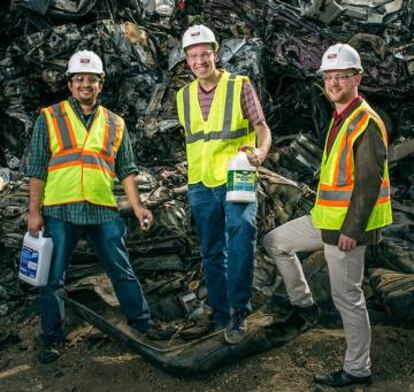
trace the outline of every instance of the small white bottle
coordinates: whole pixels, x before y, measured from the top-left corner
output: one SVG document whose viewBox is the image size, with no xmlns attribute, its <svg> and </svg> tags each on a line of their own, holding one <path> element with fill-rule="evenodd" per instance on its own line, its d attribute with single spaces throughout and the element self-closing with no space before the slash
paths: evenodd
<svg viewBox="0 0 414 392">
<path fill-rule="evenodd" d="M 53 243 L 51 238 L 42 237 L 44 236 L 41 230 L 38 238 L 31 236 L 29 232 L 26 233 L 24 237 L 18 276 L 22 280 L 34 286 L 38 287 L 47 285 L 53 249 Z"/>
<path fill-rule="evenodd" d="M 231 159 L 228 164 L 227 181 L 227 186 L 226 201 L 247 203 L 256 201 L 256 168 L 250 164 L 250 163 L 245 152 L 239 151 L 234 158 Z"/>
</svg>

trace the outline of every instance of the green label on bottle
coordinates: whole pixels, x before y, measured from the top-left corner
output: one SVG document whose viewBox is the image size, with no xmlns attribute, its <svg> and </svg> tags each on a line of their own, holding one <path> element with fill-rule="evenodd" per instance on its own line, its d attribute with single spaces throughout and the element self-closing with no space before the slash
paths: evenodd
<svg viewBox="0 0 414 392">
<path fill-rule="evenodd" d="M 256 189 L 256 172 L 245 170 L 229 170 L 227 177 L 227 191 L 245 191 L 254 192 Z"/>
</svg>

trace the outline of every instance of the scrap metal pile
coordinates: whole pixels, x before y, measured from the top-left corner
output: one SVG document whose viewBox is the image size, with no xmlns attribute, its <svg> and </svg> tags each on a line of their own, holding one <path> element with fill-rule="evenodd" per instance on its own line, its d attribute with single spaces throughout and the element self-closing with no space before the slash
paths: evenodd
<svg viewBox="0 0 414 392">
<path fill-rule="evenodd" d="M 119 184 L 116 189 L 119 208 L 129 224 L 128 246 L 134 266 L 142 281 L 155 317 L 164 321 L 180 323 L 183 331 L 190 325 L 195 324 L 205 305 L 206 295 L 200 264 L 200 255 L 187 204 L 185 150 L 183 132 L 177 120 L 175 101 L 175 92 L 192 79 L 180 49 L 180 36 L 190 24 L 204 23 L 214 30 L 220 42 L 220 66 L 232 72 L 248 75 L 254 83 L 262 100 L 273 138 L 273 146 L 264 167 L 260 169 L 258 226 L 259 237 L 255 276 L 255 309 L 275 301 L 283 292 L 283 284 L 275 266 L 262 250 L 260 240 L 265 233 L 284 222 L 308 212 L 312 206 L 327 123 L 332 113 L 332 108 L 324 96 L 322 81 L 316 74 L 324 50 L 333 43 L 348 42 L 360 52 L 365 71 L 360 91 L 384 119 L 390 138 L 390 162 L 394 224 L 384 231 L 384 240 L 379 246 L 368 251 L 365 287 L 373 321 L 414 324 L 414 100 L 414 0 L 288 0 L 284 1 L 270 0 L 105 0 L 11 0 L 0 3 L 0 250 L 0 317 L 7 317 L 28 295 L 27 288 L 16 285 L 16 266 L 25 229 L 28 204 L 28 181 L 23 174 L 30 137 L 39 109 L 67 97 L 65 73 L 67 60 L 75 50 L 91 49 L 103 58 L 106 76 L 101 103 L 125 118 L 140 169 L 137 181 L 144 203 L 154 211 L 155 223 L 150 232 L 140 232 Z M 72 290 L 91 287 L 109 304 L 117 304 L 99 279 L 90 279 L 101 271 L 93 253 L 82 241 L 78 246 L 68 278 Z M 329 286 L 323 254 L 317 253 L 301 255 L 311 283 L 327 317 L 337 318 L 329 294 Z"/>
</svg>

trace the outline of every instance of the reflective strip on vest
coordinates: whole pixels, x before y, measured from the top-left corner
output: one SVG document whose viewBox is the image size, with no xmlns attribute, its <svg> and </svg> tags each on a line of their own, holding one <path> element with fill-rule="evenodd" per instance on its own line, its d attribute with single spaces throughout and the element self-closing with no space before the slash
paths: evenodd
<svg viewBox="0 0 414 392">
<path fill-rule="evenodd" d="M 312 220 L 315 227 L 323 229 L 337 230 L 341 228 L 351 202 L 354 186 L 353 169 L 353 146 L 355 141 L 366 129 L 370 120 L 374 120 L 379 128 L 385 145 L 387 148 L 387 133 L 382 121 L 366 102 L 362 101 L 341 127 L 328 157 L 325 147 L 321 169 L 321 173 L 315 205 L 311 212 Z M 385 159 L 383 179 L 376 202 L 368 221 L 366 231 L 382 227 L 391 223 L 392 219 L 388 163 Z"/>
<path fill-rule="evenodd" d="M 243 83 L 249 81 L 248 77 L 237 75 L 232 75 L 226 71 L 222 71 L 222 75 L 216 87 L 208 116 L 204 120 L 199 101 L 198 79 L 177 91 L 177 107 L 179 120 L 185 132 L 188 169 L 188 184 L 201 182 L 208 187 L 213 187 L 225 184 L 227 180 L 227 164 L 237 153 L 238 149 L 243 145 L 255 147 L 256 143 L 256 135 L 254 128 L 250 127 L 249 120 L 244 118 L 241 105 L 241 98 Z"/>
<path fill-rule="evenodd" d="M 116 153 L 121 143 L 125 127 L 122 119 L 113 113 L 102 107 L 98 108 L 88 132 L 68 101 L 63 101 L 44 110 L 49 136 L 52 155 L 48 165 L 48 177 L 46 183 L 44 197 L 44 205 L 56 205 L 81 201 L 86 201 L 103 206 L 116 207 L 116 202 L 113 192 L 113 184 L 115 175 L 115 159 Z"/>
<path fill-rule="evenodd" d="M 109 156 L 112 154 L 112 146 L 114 145 L 116 137 L 117 129 L 117 123 L 116 118 L 114 114 L 106 110 L 104 111 L 105 121 L 105 135 L 103 153 Z"/>
<path fill-rule="evenodd" d="M 56 129 L 61 130 L 57 134 L 56 133 L 61 150 L 75 148 L 77 143 L 76 142 L 71 124 L 70 123 L 67 116 L 63 101 L 58 104 L 49 107 L 49 112 L 51 116 Z"/>
<path fill-rule="evenodd" d="M 113 177 L 115 177 L 115 164 L 113 161 L 111 162 L 104 158 L 96 155 L 89 155 L 85 152 L 82 157 L 83 166 L 87 166 L 92 168 L 101 169 L 106 171 Z"/>
<path fill-rule="evenodd" d="M 351 200 L 352 194 L 352 190 L 347 191 L 331 190 L 324 190 L 321 188 L 318 194 L 318 204 L 327 205 L 349 206 Z M 377 203 L 382 203 L 386 201 L 390 198 L 390 189 L 389 184 L 383 183 L 381 186 L 379 194 L 377 199 Z"/>
<path fill-rule="evenodd" d="M 184 116 L 186 136 L 186 143 L 189 144 L 194 143 L 200 140 L 208 141 L 213 140 L 228 140 L 237 139 L 255 131 L 249 129 L 249 127 L 231 131 L 233 101 L 234 97 L 234 87 L 236 75 L 231 75 L 227 83 L 227 89 L 225 101 L 224 112 L 223 129 L 220 131 L 211 131 L 207 133 L 203 132 L 203 131 L 192 134 L 190 112 L 190 98 L 189 85 L 184 88 L 183 92 L 184 112 Z"/>
<path fill-rule="evenodd" d="M 69 166 L 72 164 L 78 164 L 80 163 L 82 154 L 81 155 L 81 150 L 75 152 L 64 154 L 63 154 L 52 156 L 49 162 L 48 170 L 55 170 L 65 166 Z"/>
<path fill-rule="evenodd" d="M 184 109 L 185 128 L 186 136 L 186 140 L 190 135 L 191 137 L 191 125 L 190 104 L 190 87 L 188 84 L 184 89 L 183 93 Z M 186 143 L 190 143 L 193 141 L 189 141 Z"/>
<path fill-rule="evenodd" d="M 342 186 L 348 183 L 347 178 L 347 173 L 350 173 L 346 166 L 347 164 L 346 160 L 348 156 L 349 152 L 349 148 L 348 143 L 345 142 L 345 145 L 342 151 L 341 156 L 339 160 L 339 174 L 337 178 L 337 185 Z M 353 120 L 348 126 L 347 135 L 345 140 L 356 130 L 354 129 L 359 129 L 358 125 L 366 119 L 367 113 L 361 112 Z"/>
</svg>

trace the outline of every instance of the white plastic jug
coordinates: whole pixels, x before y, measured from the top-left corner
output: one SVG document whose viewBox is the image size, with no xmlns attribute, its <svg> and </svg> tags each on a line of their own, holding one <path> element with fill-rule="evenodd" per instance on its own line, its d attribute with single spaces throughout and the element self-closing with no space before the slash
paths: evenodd
<svg viewBox="0 0 414 392">
<path fill-rule="evenodd" d="M 253 202 L 256 200 L 256 168 L 250 164 L 250 163 L 245 152 L 239 151 L 234 158 L 231 159 L 228 164 L 227 181 L 227 186 L 226 201 L 246 203 Z"/>
<path fill-rule="evenodd" d="M 53 249 L 53 245 L 52 238 L 44 238 L 41 230 L 38 238 L 31 236 L 29 232 L 26 233 L 23 240 L 23 246 L 21 255 L 20 266 L 18 275 L 20 279 L 34 286 L 45 286 L 48 281 L 49 272 Z"/>
</svg>

